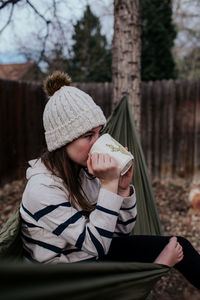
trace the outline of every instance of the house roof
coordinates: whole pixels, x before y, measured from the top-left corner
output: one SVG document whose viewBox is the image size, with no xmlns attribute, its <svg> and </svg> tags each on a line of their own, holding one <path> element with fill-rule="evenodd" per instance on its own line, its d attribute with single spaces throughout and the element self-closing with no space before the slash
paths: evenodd
<svg viewBox="0 0 200 300">
<path fill-rule="evenodd" d="M 35 63 L 33 62 L 27 62 L 27 63 L 9 64 L 0 64 L 0 79 L 4 79 L 17 80 L 23 79 L 23 78 L 29 70 L 33 67 Z"/>
</svg>

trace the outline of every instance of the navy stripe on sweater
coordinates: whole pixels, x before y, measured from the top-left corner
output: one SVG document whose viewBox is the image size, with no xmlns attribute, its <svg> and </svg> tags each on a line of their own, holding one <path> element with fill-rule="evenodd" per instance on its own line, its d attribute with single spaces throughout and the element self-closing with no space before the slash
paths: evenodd
<svg viewBox="0 0 200 300">
<path fill-rule="evenodd" d="M 38 261 L 36 261 L 36 260 L 32 258 L 31 254 L 25 249 L 23 247 L 23 256 L 30 261 L 36 263 L 38 263 Z"/>
<path fill-rule="evenodd" d="M 62 248 L 57 247 L 53 245 L 49 244 L 46 243 L 38 240 L 33 239 L 24 235 L 23 233 L 22 236 L 28 243 L 30 243 L 35 244 L 39 246 L 49 250 L 56 253 L 60 253 L 62 252 Z"/>
<path fill-rule="evenodd" d="M 79 249 L 83 248 L 82 247 L 82 245 L 84 241 L 86 232 L 86 227 L 81 234 L 79 236 L 75 245 L 75 247 L 77 247 Z"/>
<path fill-rule="evenodd" d="M 62 252 L 64 255 L 68 255 L 75 252 L 80 252 L 80 250 L 78 249 L 68 249 L 70 250 L 65 250 Z"/>
<path fill-rule="evenodd" d="M 76 213 L 66 221 L 58 226 L 53 232 L 53 234 L 57 235 L 58 236 L 70 225 L 75 223 L 75 222 L 81 218 L 82 218 L 82 214 L 79 212 Z"/>
<path fill-rule="evenodd" d="M 56 205 L 50 205 L 40 210 L 33 214 L 27 209 L 25 207 L 23 204 L 21 205 L 25 212 L 31 216 L 31 217 L 37 221 L 41 218 L 47 214 L 48 214 L 54 210 L 61 206 L 64 207 L 71 207 L 71 204 L 68 202 L 63 202 L 65 203 L 61 203 Z"/>
<path fill-rule="evenodd" d="M 113 232 L 100 228 L 96 226 L 95 227 L 101 236 L 109 238 L 112 238 L 113 236 Z"/>
<path fill-rule="evenodd" d="M 43 228 L 40 226 L 38 226 L 34 224 L 28 222 L 23 219 L 22 218 L 22 223 L 26 225 L 30 228 Z"/>
<path fill-rule="evenodd" d="M 91 239 L 98 253 L 99 258 L 100 257 L 104 256 L 104 251 L 103 247 L 99 241 L 98 240 L 93 234 L 90 230 L 91 229 L 87 228 L 88 231 Z"/>
<path fill-rule="evenodd" d="M 117 222 L 118 224 L 127 225 L 136 221 L 137 216 L 135 217 L 130 219 L 126 221 L 124 221 L 118 220 Z"/>
<path fill-rule="evenodd" d="M 132 207 L 122 208 L 119 209 L 121 210 L 130 210 L 135 208 L 136 206 L 136 202 Z"/>
<path fill-rule="evenodd" d="M 98 205 L 96 205 L 96 209 L 97 209 L 103 212 L 107 213 L 111 215 L 118 216 L 118 213 L 114 211 L 108 209 Z"/>
</svg>

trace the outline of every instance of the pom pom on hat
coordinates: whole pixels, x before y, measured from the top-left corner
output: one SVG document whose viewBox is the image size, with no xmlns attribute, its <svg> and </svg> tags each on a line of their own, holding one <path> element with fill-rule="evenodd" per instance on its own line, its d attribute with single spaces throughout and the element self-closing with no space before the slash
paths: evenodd
<svg viewBox="0 0 200 300">
<path fill-rule="evenodd" d="M 56 71 L 51 75 L 50 75 L 45 79 L 44 84 L 44 90 L 48 97 L 53 96 L 53 94 L 63 86 L 70 86 L 70 85 L 72 81 L 68 74 L 64 73 L 60 71 Z"/>
<path fill-rule="evenodd" d="M 44 88 L 49 98 L 44 110 L 43 117 L 43 123 L 45 131 L 45 137 L 48 150 L 53 151 L 63 146 L 79 137 L 92 129 L 101 125 L 105 125 L 106 121 L 105 117 L 101 109 L 93 100 L 89 95 L 77 88 L 70 86 L 71 78 L 66 74 L 59 71 L 56 71 L 44 81 Z"/>
</svg>

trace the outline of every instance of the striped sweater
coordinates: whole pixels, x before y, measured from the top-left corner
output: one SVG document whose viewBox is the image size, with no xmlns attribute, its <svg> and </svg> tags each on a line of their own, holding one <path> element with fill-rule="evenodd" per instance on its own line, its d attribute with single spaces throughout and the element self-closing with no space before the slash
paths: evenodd
<svg viewBox="0 0 200 300">
<path fill-rule="evenodd" d="M 28 181 L 23 196 L 20 208 L 22 223 L 21 233 L 24 246 L 24 255 L 26 260 L 46 263 L 75 262 L 79 261 L 97 259 L 107 253 L 114 233 L 119 235 L 124 234 L 129 234 L 133 228 L 135 223 L 137 214 L 135 192 L 130 197 L 124 198 L 116 194 L 101 188 L 100 182 L 97 178 L 93 179 L 89 178 L 83 169 L 81 172 L 82 188 L 88 199 L 95 207 L 88 219 L 79 206 L 74 207 L 70 204 L 68 191 L 60 178 L 51 174 L 40 160 L 33 160 L 29 162 L 30 166 L 27 170 L 27 177 Z"/>
</svg>

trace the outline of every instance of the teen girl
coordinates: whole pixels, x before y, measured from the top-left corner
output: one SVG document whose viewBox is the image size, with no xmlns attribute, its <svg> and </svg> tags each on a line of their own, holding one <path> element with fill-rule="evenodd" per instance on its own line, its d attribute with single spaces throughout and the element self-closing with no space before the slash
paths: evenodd
<svg viewBox="0 0 200 300">
<path fill-rule="evenodd" d="M 49 100 L 44 110 L 43 119 L 46 141 L 48 150 L 39 159 L 30 161 L 30 166 L 27 171 L 27 185 L 23 195 L 20 211 L 22 219 L 22 227 L 21 231 L 24 247 L 25 260 L 43 263 L 66 263 L 90 260 L 129 261 L 153 262 L 170 266 L 174 266 L 184 274 L 189 281 L 193 283 L 196 287 L 200 288 L 200 256 L 186 239 L 179 237 L 141 236 L 128 236 L 135 224 L 137 215 L 136 197 L 134 187 L 130 184 L 133 173 L 133 165 L 125 175 L 121 176 L 115 160 L 108 155 L 99 153 L 89 154 L 90 148 L 99 137 L 106 121 L 102 111 L 94 102 L 91 97 L 79 89 L 69 86 L 71 81 L 67 74 L 55 72 L 45 80 L 45 89 L 49 96 Z"/>
</svg>

